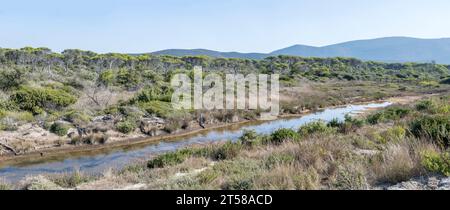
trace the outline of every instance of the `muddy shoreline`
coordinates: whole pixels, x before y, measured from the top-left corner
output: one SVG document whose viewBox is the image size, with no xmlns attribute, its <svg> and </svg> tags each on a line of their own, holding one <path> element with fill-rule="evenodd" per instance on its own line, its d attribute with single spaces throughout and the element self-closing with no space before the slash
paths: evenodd
<svg viewBox="0 0 450 210">
<path fill-rule="evenodd" d="M 8 155 L 0 156 L 0 166 L 15 163 L 15 164 L 27 161 L 32 162 L 49 159 L 62 156 L 66 156 L 69 154 L 76 154 L 94 152 L 103 150 L 107 151 L 132 146 L 146 145 L 165 140 L 169 140 L 183 137 L 202 133 L 217 129 L 223 129 L 235 126 L 240 126 L 251 123 L 264 122 L 259 120 L 245 120 L 233 123 L 226 123 L 208 127 L 201 129 L 196 129 L 184 131 L 176 134 L 168 134 L 159 136 L 130 138 L 105 144 L 72 146 L 68 145 L 60 147 L 56 147 L 34 151 L 28 153 L 17 155 Z M 399 96 L 388 98 L 384 100 L 375 100 L 361 101 L 340 105 L 322 108 L 315 111 L 309 110 L 299 114 L 281 114 L 278 119 L 285 119 L 303 116 L 317 111 L 318 112 L 322 110 L 352 105 L 357 105 L 371 103 L 375 103 L 387 101 L 395 103 L 402 103 L 417 100 L 428 95 L 422 95 L 420 96 Z"/>
</svg>

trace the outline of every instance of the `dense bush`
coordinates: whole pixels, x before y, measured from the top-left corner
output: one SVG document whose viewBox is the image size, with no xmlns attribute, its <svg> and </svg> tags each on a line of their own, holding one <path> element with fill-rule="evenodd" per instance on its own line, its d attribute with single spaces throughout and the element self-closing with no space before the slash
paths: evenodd
<svg viewBox="0 0 450 210">
<path fill-rule="evenodd" d="M 416 105 L 416 110 L 421 111 L 427 111 L 431 110 L 435 107 L 435 103 L 434 105 L 433 101 L 429 100 L 425 100 L 418 102 Z"/>
<path fill-rule="evenodd" d="M 382 136 L 386 141 L 399 141 L 405 138 L 406 136 L 406 132 L 405 128 L 404 128 L 400 126 L 395 126 L 388 129 L 384 132 L 383 131 Z"/>
<path fill-rule="evenodd" d="M 137 71 L 132 69 L 127 69 L 123 68 L 119 70 L 116 77 L 116 82 L 120 85 L 125 87 L 129 89 L 132 89 L 139 85 L 140 79 L 138 72 Z"/>
<path fill-rule="evenodd" d="M 250 147 L 256 144 L 260 141 L 261 137 L 253 130 L 244 130 L 243 134 L 239 139 L 239 140 L 241 144 L 246 146 L 250 146 Z"/>
<path fill-rule="evenodd" d="M 215 151 L 214 151 L 212 155 L 214 159 L 219 160 L 231 159 L 237 156 L 237 155 L 242 148 L 241 144 L 237 143 L 227 142 L 221 146 Z"/>
<path fill-rule="evenodd" d="M 436 100 L 438 99 L 433 99 L 435 100 L 428 100 L 420 101 L 420 102 L 416 104 L 416 109 L 419 111 L 425 111 L 432 114 L 449 114 L 450 112 L 450 100 L 442 99 Z"/>
<path fill-rule="evenodd" d="M 435 173 L 440 173 L 446 176 L 450 176 L 450 153 L 447 152 L 439 154 L 439 153 L 427 151 L 422 154 L 422 165 L 429 171 Z"/>
<path fill-rule="evenodd" d="M 51 132 L 59 136 L 65 136 L 70 128 L 70 125 L 64 123 L 58 122 L 56 122 L 52 124 L 50 128 L 50 132 Z"/>
<path fill-rule="evenodd" d="M 172 115 L 176 114 L 175 110 L 172 108 L 171 104 L 167 102 L 157 101 L 149 101 L 151 102 L 141 103 L 140 103 L 139 107 L 144 110 L 150 115 L 155 115 L 159 117 L 166 118 L 167 118 Z"/>
<path fill-rule="evenodd" d="M 71 110 L 64 114 L 64 116 L 65 120 L 74 124 L 85 124 L 91 121 L 91 116 L 90 116 L 83 112 L 79 111 Z"/>
<path fill-rule="evenodd" d="M 288 140 L 297 140 L 299 139 L 299 135 L 295 130 L 283 128 L 276 131 L 271 134 L 271 142 L 276 144 L 280 144 Z"/>
<path fill-rule="evenodd" d="M 0 99 L 0 110 L 7 111 L 13 111 L 18 110 L 18 108 L 16 104 L 9 100 L 4 100 Z"/>
<path fill-rule="evenodd" d="M 343 122 L 340 121 L 336 118 L 333 119 L 327 123 L 327 126 L 333 128 L 338 128 L 342 126 Z"/>
<path fill-rule="evenodd" d="M 128 120 L 117 123 L 116 126 L 117 130 L 122 133 L 127 134 L 135 130 L 137 127 L 136 123 L 132 121 Z"/>
<path fill-rule="evenodd" d="M 315 121 L 317 122 L 312 122 L 304 125 L 299 128 L 299 132 L 300 136 L 306 136 L 314 134 L 323 133 L 330 133 L 336 130 L 331 127 L 327 126 L 327 124 L 321 121 Z"/>
<path fill-rule="evenodd" d="M 411 110 L 407 108 L 397 107 L 391 107 L 381 111 L 367 116 L 366 121 L 372 125 L 393 120 L 397 120 L 401 119 L 405 117 L 410 113 L 411 113 Z"/>
<path fill-rule="evenodd" d="M 32 112 L 34 114 L 38 114 L 42 112 L 47 109 L 51 110 L 54 109 L 58 109 L 66 107 L 76 102 L 76 97 L 72 94 L 65 91 L 65 90 L 49 88 L 23 86 L 10 97 L 10 100 L 14 102 L 20 109 Z"/>
<path fill-rule="evenodd" d="M 144 102 L 159 101 L 170 102 L 171 100 L 172 95 L 173 91 L 171 87 L 166 84 L 163 84 L 160 82 L 156 84 L 151 86 L 146 87 L 141 91 L 136 96 L 135 100 L 139 102 Z"/>
<path fill-rule="evenodd" d="M 411 122 L 410 127 L 411 133 L 417 137 L 423 137 L 427 138 L 431 140 L 440 146 L 444 147 L 448 147 L 450 143 L 450 116 L 440 116 L 437 115 L 433 116 L 424 116 L 416 119 Z"/>
<path fill-rule="evenodd" d="M 10 90 L 18 87 L 25 82 L 25 78 L 24 76 L 25 72 L 23 69 L 17 68 L 13 68 L 11 69 L 0 69 L 0 90 Z"/>
<path fill-rule="evenodd" d="M 186 159 L 194 153 L 191 149 L 183 149 L 175 152 L 171 152 L 160 155 L 152 159 L 147 162 L 147 167 L 150 168 L 163 168 L 163 167 L 177 164 L 181 163 Z"/>
<path fill-rule="evenodd" d="M 336 124 L 337 123 L 334 123 L 332 124 L 339 125 L 338 130 L 341 133 L 347 134 L 348 133 L 353 132 L 360 128 L 364 126 L 365 122 L 363 119 L 359 119 L 351 117 L 350 115 L 346 115 L 345 118 L 344 122 Z M 332 125 L 331 123 L 330 125 Z"/>
<path fill-rule="evenodd" d="M 113 71 L 111 70 L 105 70 L 107 71 L 103 71 L 99 76 L 99 82 L 104 85 L 107 86 L 109 86 L 113 84 L 115 79 L 115 76 Z"/>
</svg>

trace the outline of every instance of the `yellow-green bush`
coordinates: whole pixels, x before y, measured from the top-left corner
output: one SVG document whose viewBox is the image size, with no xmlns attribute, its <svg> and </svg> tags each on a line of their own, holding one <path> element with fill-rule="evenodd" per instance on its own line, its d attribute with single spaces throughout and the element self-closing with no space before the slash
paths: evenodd
<svg viewBox="0 0 450 210">
<path fill-rule="evenodd" d="M 271 134 L 271 142 L 276 144 L 280 144 L 284 142 L 284 141 L 293 140 L 298 140 L 299 138 L 299 134 L 293 130 L 291 129 L 283 128 L 276 131 Z"/>
<path fill-rule="evenodd" d="M 331 133 L 335 131 L 335 129 L 330 126 L 330 127 L 322 121 L 315 121 L 317 122 L 312 122 L 304 125 L 299 128 L 299 133 L 301 137 L 306 136 L 314 134 L 318 134 Z"/>
<path fill-rule="evenodd" d="M 69 111 L 64 114 L 64 118 L 68 121 L 75 124 L 83 124 L 87 123 L 91 121 L 91 116 L 90 116 L 85 113 L 81 111 L 72 110 L 70 111 Z"/>
<path fill-rule="evenodd" d="M 158 101 L 150 101 L 148 102 L 139 104 L 139 107 L 144 110 L 149 114 L 151 115 L 155 115 L 159 117 L 166 118 L 170 116 L 175 114 L 175 109 L 174 111 L 170 103 L 166 102 Z"/>
<path fill-rule="evenodd" d="M 119 132 L 124 133 L 126 134 L 131 132 L 134 131 L 137 127 L 136 123 L 129 120 L 125 120 L 127 121 L 120 122 L 116 124 L 116 127 Z"/>
<path fill-rule="evenodd" d="M 427 138 L 442 147 L 447 147 L 450 143 L 450 116 L 434 115 L 436 116 L 424 116 L 416 119 L 411 122 L 410 127 L 411 133 L 415 136 L 420 138 L 421 137 Z"/>
<path fill-rule="evenodd" d="M 14 102 L 19 108 L 23 110 L 32 112 L 34 114 L 38 114 L 42 112 L 47 109 L 58 109 L 66 107 L 76 102 L 77 98 L 72 94 L 64 90 L 58 89 L 49 88 L 35 87 L 22 86 L 21 88 L 12 95 L 11 94 L 10 100 Z"/>
<path fill-rule="evenodd" d="M 435 173 L 440 173 L 446 176 L 450 176 L 450 153 L 446 152 L 440 154 L 436 152 L 427 151 L 422 154 L 422 163 L 423 167 L 429 171 Z"/>
<path fill-rule="evenodd" d="M 64 136 L 66 135 L 68 131 L 71 126 L 67 124 L 58 122 L 56 122 L 52 124 L 50 128 L 50 132 L 51 132 L 59 136 Z"/>
<path fill-rule="evenodd" d="M 400 126 L 395 126 L 391 128 L 390 128 L 383 132 L 379 135 L 381 143 L 387 143 L 393 141 L 399 141 L 405 138 L 406 136 L 406 129 Z"/>
</svg>

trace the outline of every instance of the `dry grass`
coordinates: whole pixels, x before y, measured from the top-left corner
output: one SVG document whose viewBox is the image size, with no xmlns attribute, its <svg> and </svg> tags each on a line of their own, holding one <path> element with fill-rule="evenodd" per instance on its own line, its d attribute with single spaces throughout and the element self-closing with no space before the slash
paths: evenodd
<svg viewBox="0 0 450 210">
<path fill-rule="evenodd" d="M 375 157 L 371 166 L 371 176 L 373 182 L 397 183 L 408 180 L 412 177 L 420 176 L 425 173 L 425 172 L 421 163 L 421 156 L 424 151 L 438 151 L 437 147 L 427 141 L 415 139 L 406 139 L 398 143 L 391 143 L 385 146 L 386 148 L 379 156 Z"/>
<path fill-rule="evenodd" d="M 408 130 L 408 122 L 415 118 L 410 116 L 398 120 L 372 125 L 368 123 L 349 132 L 322 132 L 318 130 L 311 135 L 305 135 L 298 139 L 292 139 L 274 143 L 272 135 L 263 136 L 251 135 L 254 140 L 252 144 L 230 143 L 220 143 L 203 146 L 198 146 L 156 157 L 147 163 L 161 163 L 156 167 L 149 168 L 145 162 L 131 166 L 119 172 L 110 172 L 95 180 L 81 185 L 83 189 L 100 189 L 104 188 L 125 189 L 229 189 L 233 190 L 266 189 L 273 190 L 284 189 L 288 190 L 307 189 L 327 189 L 364 190 L 408 180 L 412 178 L 428 174 L 422 159 L 424 152 L 434 152 L 440 155 L 443 151 L 429 139 L 416 139 Z M 48 182 L 36 182 L 48 184 Z"/>
</svg>

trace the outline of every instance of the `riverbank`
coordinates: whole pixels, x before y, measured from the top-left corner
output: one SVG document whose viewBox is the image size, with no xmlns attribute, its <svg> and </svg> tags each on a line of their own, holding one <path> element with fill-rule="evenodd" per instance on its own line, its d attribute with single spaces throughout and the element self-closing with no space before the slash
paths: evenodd
<svg viewBox="0 0 450 210">
<path fill-rule="evenodd" d="M 448 137 L 446 133 L 435 133 L 431 136 L 422 136 L 436 127 L 416 127 L 417 123 L 434 120 L 430 125 L 450 129 L 449 107 L 450 97 L 433 96 L 432 98 L 404 105 L 391 107 L 355 118 L 348 118 L 343 122 L 318 123 L 313 121 L 302 125 L 299 130 L 286 128 L 277 130 L 268 134 L 259 134 L 255 132 L 245 132 L 236 143 L 226 142 L 193 146 L 158 155 L 145 162 L 133 162 L 123 169 L 107 170 L 103 174 L 94 176 L 81 172 L 70 173 L 65 175 L 35 175 L 22 180 L 15 188 L 22 189 L 146 189 L 233 189 L 237 190 L 256 189 L 381 189 L 393 190 L 400 189 L 448 189 L 448 168 L 441 164 L 448 160 L 446 148 L 439 144 L 440 139 Z"/>
<path fill-rule="evenodd" d="M 149 137 L 127 138 L 104 144 L 92 145 L 77 145 L 79 146 L 68 145 L 46 149 L 18 155 L 6 155 L 0 156 L 0 167 L 3 165 L 18 164 L 22 162 L 30 163 L 37 162 L 41 162 L 45 160 L 50 160 L 62 156 L 79 156 L 88 155 L 97 152 L 105 152 L 112 151 L 119 148 L 137 146 L 146 146 L 144 145 L 166 140 L 171 140 L 190 136 L 218 129 L 224 129 L 232 127 L 241 126 L 246 124 L 257 123 L 262 121 L 255 121 L 243 120 L 235 123 L 225 123 L 217 125 L 208 126 L 203 129 L 195 129 L 179 132 L 181 133 Z M 419 96 L 407 96 L 393 97 L 383 100 L 361 101 L 353 103 L 355 105 L 381 102 L 382 101 L 386 101 L 394 103 L 403 104 L 409 103 L 432 95 L 423 95 Z M 303 116 L 312 112 L 311 110 L 307 110 L 300 114 L 284 114 L 279 117 L 281 119 L 286 119 Z M 316 111 L 346 106 L 347 105 L 340 105 L 338 106 L 331 106 L 326 108 L 322 108 Z"/>
</svg>

